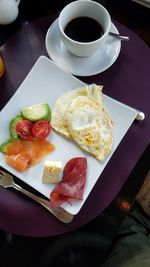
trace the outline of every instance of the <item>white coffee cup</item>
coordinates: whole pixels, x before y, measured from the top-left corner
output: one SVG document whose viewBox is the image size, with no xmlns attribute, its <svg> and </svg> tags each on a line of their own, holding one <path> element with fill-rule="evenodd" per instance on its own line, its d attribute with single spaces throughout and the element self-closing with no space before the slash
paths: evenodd
<svg viewBox="0 0 150 267">
<path fill-rule="evenodd" d="M 109 14 L 107 10 L 103 6 L 96 2 L 87 0 L 80 0 L 72 2 L 70 4 L 66 5 L 60 13 L 58 21 L 60 36 L 67 49 L 73 54 L 80 57 L 87 57 L 92 55 L 99 49 L 104 45 L 110 30 L 111 24 L 111 19 Z M 97 39 L 92 41 L 82 42 L 84 41 L 75 41 L 77 40 L 71 38 L 65 33 L 66 29 L 66 27 L 70 21 L 71 21 L 76 18 L 80 18 L 81 17 L 87 17 L 91 18 L 95 20 L 99 23 L 103 30 L 103 34 Z"/>
</svg>

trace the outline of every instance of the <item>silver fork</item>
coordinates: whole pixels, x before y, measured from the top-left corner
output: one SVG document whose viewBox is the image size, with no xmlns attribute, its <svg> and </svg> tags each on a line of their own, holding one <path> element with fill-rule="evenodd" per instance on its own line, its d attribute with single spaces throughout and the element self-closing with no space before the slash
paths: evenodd
<svg viewBox="0 0 150 267">
<path fill-rule="evenodd" d="M 74 216 L 60 207 L 54 208 L 50 207 L 50 203 L 49 201 L 34 194 L 26 190 L 14 182 L 13 177 L 13 176 L 2 170 L 0 170 L 0 186 L 1 186 L 5 188 L 11 187 L 14 188 L 32 199 L 40 204 L 53 214 L 57 219 L 64 223 L 70 223 L 73 219 Z"/>
</svg>

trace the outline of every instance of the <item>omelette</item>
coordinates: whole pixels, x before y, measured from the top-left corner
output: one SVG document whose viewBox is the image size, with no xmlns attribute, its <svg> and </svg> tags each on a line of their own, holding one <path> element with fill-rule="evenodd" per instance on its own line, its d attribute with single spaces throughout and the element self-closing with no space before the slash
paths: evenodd
<svg viewBox="0 0 150 267">
<path fill-rule="evenodd" d="M 52 118 L 51 123 L 54 130 L 55 130 L 67 138 L 71 139 L 80 146 L 80 148 L 87 152 L 100 161 L 104 160 L 110 151 L 112 147 L 113 141 L 113 124 L 109 114 L 106 111 L 103 104 L 103 100 L 102 87 L 95 84 L 92 84 L 67 92 L 58 99 L 56 103 L 52 112 Z"/>
</svg>

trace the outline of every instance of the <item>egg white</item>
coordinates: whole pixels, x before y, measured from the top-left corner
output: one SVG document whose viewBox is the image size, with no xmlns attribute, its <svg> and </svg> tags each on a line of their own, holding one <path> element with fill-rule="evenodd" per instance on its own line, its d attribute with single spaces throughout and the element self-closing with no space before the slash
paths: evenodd
<svg viewBox="0 0 150 267">
<path fill-rule="evenodd" d="M 86 96 L 77 96 L 71 103 L 68 108 L 67 115 L 66 114 L 67 119 L 68 127 L 74 141 L 84 150 L 88 152 L 92 155 L 99 160 L 103 160 L 106 156 L 110 150 L 112 145 L 112 124 L 111 120 L 108 115 L 104 110 L 100 110 L 99 104 L 94 101 Z"/>
<path fill-rule="evenodd" d="M 88 96 L 88 97 L 93 99 L 93 100 L 98 102 L 101 110 L 103 107 L 103 103 L 102 86 L 94 84 L 90 84 L 92 85 L 87 85 L 83 87 L 77 88 L 77 89 L 65 92 L 57 101 L 53 109 L 52 114 L 51 124 L 54 130 L 55 130 L 64 136 L 70 139 L 72 137 L 69 130 L 67 121 L 66 120 L 66 116 L 68 108 L 71 103 L 76 97 L 81 96 Z"/>
<path fill-rule="evenodd" d="M 113 141 L 113 127 L 111 119 L 107 112 L 105 111 L 103 103 L 103 99 L 102 88 L 104 87 L 95 84 L 91 84 L 83 87 L 78 88 L 74 90 L 68 91 L 61 96 L 57 101 L 52 112 L 52 117 L 51 124 L 54 130 L 58 132 L 62 135 L 69 139 L 73 139 L 81 148 L 92 155 L 99 160 L 103 160 L 107 155 L 111 149 Z"/>
</svg>

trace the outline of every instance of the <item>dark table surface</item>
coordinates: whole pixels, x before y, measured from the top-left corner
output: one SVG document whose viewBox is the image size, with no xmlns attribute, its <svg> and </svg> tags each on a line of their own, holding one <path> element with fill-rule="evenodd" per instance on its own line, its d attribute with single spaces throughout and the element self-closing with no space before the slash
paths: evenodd
<svg viewBox="0 0 150 267">
<path fill-rule="evenodd" d="M 86 224 L 75 230 L 75 233 L 90 232 L 92 228 L 97 230 L 101 237 L 100 254 L 99 263 L 101 264 L 105 258 L 116 235 L 120 225 L 126 214 L 127 214 L 135 199 L 135 197 L 140 188 L 146 174 L 149 168 L 147 160 L 150 154 L 150 148 L 145 145 L 145 149 L 146 149 L 137 162 L 134 163 L 135 167 L 130 174 L 126 181 L 117 195 L 110 205 L 98 216 L 90 222 Z M 25 237 L 16 235 L 6 234 L 2 230 L 1 235 L 1 241 L 3 245 L 4 257 L 5 255 L 6 249 L 9 254 L 12 255 L 17 247 L 20 252 L 20 256 L 17 261 L 17 256 L 13 256 L 14 263 L 18 263 L 20 258 L 23 257 L 22 249 L 24 249 L 26 245 L 28 248 L 26 251 L 27 253 L 32 255 L 30 259 L 30 263 L 33 263 L 37 260 L 33 259 L 33 255 L 36 256 L 35 251 L 33 248 L 37 243 L 38 249 L 43 251 L 53 241 L 52 237 L 41 238 L 35 239 L 37 238 Z M 123 13 L 122 7 L 119 6 L 119 4 L 115 6 L 108 1 L 110 3 L 106 6 L 112 15 L 112 18 L 117 20 L 134 31 L 149 45 L 149 34 L 146 35 L 144 29 L 142 32 L 142 26 L 143 22 L 139 25 L 139 32 L 137 24 L 135 29 L 134 19 L 129 16 L 130 12 L 127 14 Z M 30 17 L 18 17 L 17 21 L 13 25 L 5 26 L 0 26 L 2 39 L 1 40 L 1 45 L 8 41 L 10 36 L 13 36 L 14 33 L 22 28 L 23 24 L 28 23 L 26 22 L 44 15 L 48 15 L 59 9 L 57 5 L 52 8 L 46 9 L 47 8 L 41 9 L 41 12 L 34 14 L 32 18 Z M 145 22 L 149 14 L 147 10 L 140 7 L 134 4 L 130 4 L 128 0 L 125 6 L 127 11 L 131 11 L 136 10 L 135 13 L 141 14 L 141 21 L 143 21 L 143 15 L 145 13 Z M 61 241 L 62 237 L 61 235 L 57 238 Z M 16 81 L 15 87 L 19 86 Z M 69 233 L 65 235 L 67 239 Z M 5 266 L 9 263 L 8 259 Z M 21 77 L 22 80 L 25 77 Z"/>
</svg>

